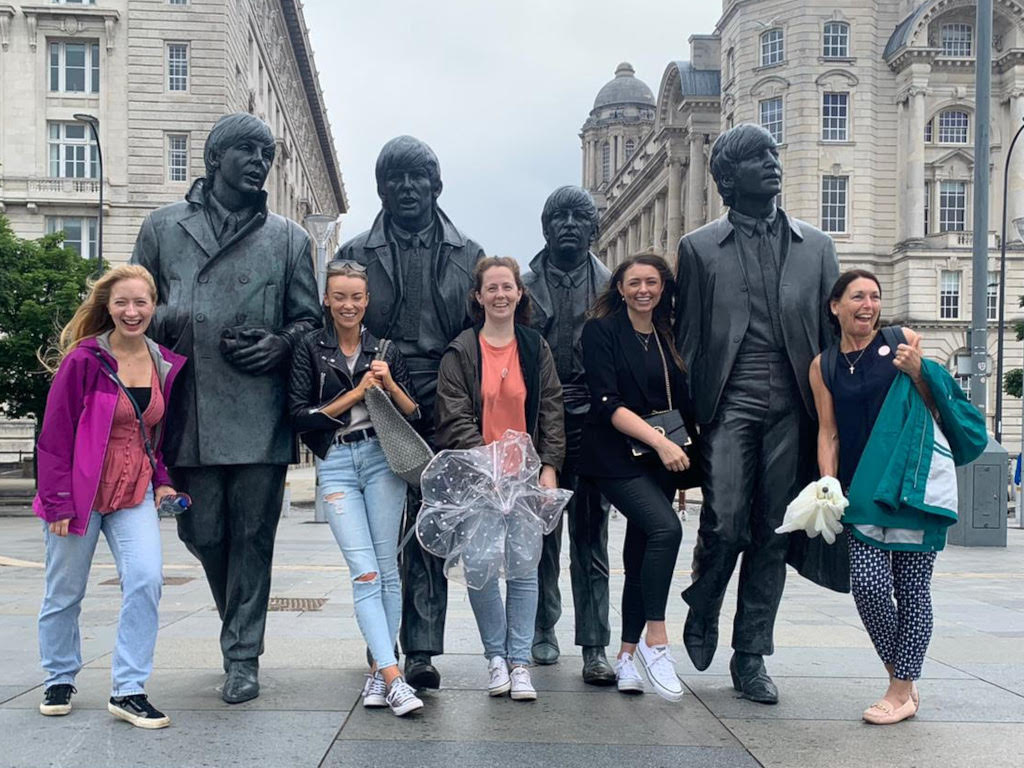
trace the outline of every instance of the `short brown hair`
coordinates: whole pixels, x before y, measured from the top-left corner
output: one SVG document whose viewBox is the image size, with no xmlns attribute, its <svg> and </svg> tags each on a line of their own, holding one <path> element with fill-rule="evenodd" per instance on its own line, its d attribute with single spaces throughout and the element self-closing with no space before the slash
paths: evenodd
<svg viewBox="0 0 1024 768">
<path fill-rule="evenodd" d="M 476 294 L 480 292 L 483 286 L 483 275 L 489 269 L 495 267 L 506 267 L 512 272 L 517 288 L 522 292 L 522 296 L 516 307 L 514 321 L 519 324 L 528 325 L 530 320 L 530 299 L 526 288 L 522 280 L 519 264 L 513 257 L 486 257 L 477 262 L 473 275 L 473 286 L 469 295 L 469 309 L 470 315 L 475 324 L 482 324 L 485 319 L 485 311 L 476 298 Z"/>
</svg>

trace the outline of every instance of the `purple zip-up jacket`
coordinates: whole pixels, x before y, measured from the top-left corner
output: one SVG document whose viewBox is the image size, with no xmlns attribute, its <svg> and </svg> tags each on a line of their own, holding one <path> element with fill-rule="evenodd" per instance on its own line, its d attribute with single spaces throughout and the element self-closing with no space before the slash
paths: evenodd
<svg viewBox="0 0 1024 768">
<path fill-rule="evenodd" d="M 110 351 L 109 332 L 97 337 L 85 339 L 62 360 L 49 390 L 41 433 L 37 445 L 38 489 L 32 505 L 35 514 L 48 523 L 69 519 L 69 533 L 83 535 L 88 525 L 103 468 L 104 460 L 116 406 L 120 391 L 114 379 L 96 357 L 97 349 L 116 372 L 118 364 Z M 165 403 L 170 403 L 170 393 L 174 380 L 186 362 L 185 358 L 147 339 L 147 344 L 157 370 Z M 162 455 L 163 422 L 156 427 L 151 440 L 156 461 L 153 483 L 154 488 L 171 483 Z"/>
</svg>

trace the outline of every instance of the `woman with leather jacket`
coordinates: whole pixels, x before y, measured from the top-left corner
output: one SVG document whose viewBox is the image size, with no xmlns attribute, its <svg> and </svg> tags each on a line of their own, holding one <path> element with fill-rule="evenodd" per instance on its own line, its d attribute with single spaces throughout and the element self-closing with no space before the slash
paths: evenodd
<svg viewBox="0 0 1024 768">
<path fill-rule="evenodd" d="M 370 298 L 365 268 L 351 261 L 334 261 L 328 267 L 324 304 L 326 312 L 324 327 L 305 336 L 294 352 L 289 385 L 289 408 L 294 429 L 316 456 L 318 486 L 331 528 L 352 575 L 356 619 L 374 661 L 362 692 L 364 707 L 388 707 L 398 716 L 423 708 L 422 702 L 401 675 L 394 650 L 401 616 L 401 590 L 396 551 L 408 485 L 391 471 L 364 402 L 364 395 L 371 386 L 383 389 L 407 418 L 418 418 L 418 407 L 411 396 L 412 386 L 405 362 L 394 344 L 386 344 L 384 356 L 378 355 L 382 343 L 361 325 Z"/>
</svg>

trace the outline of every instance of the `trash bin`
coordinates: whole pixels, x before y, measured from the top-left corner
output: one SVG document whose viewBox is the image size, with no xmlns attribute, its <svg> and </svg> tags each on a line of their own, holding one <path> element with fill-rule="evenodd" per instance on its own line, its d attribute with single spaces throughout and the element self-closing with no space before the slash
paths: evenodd
<svg viewBox="0 0 1024 768">
<path fill-rule="evenodd" d="M 992 546 L 1005 547 L 1007 543 L 1007 486 L 1009 481 L 1008 452 L 990 437 L 986 449 L 973 463 L 956 468 L 959 505 L 958 522 L 949 528 L 947 540 L 949 544 L 964 546 Z"/>
</svg>

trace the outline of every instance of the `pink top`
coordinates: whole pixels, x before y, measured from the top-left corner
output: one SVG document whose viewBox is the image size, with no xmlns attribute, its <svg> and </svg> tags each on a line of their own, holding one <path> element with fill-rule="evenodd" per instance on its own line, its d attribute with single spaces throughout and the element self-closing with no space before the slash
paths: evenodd
<svg viewBox="0 0 1024 768">
<path fill-rule="evenodd" d="M 101 514 L 136 506 L 141 503 L 151 482 L 153 471 L 143 444 L 134 408 L 125 393 L 119 390 L 101 475 L 93 508 Z M 164 416 L 165 406 L 155 367 L 151 376 L 151 395 L 149 404 L 143 413 L 143 421 L 148 435 L 152 436 L 154 429 Z"/>
<path fill-rule="evenodd" d="M 480 334 L 479 338 L 482 364 L 481 386 L 482 406 L 482 437 L 485 444 L 489 444 L 501 438 L 507 429 L 527 432 L 525 409 L 527 391 L 518 353 L 518 345 L 515 340 L 502 347 L 491 346 Z"/>
</svg>

